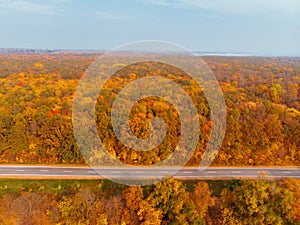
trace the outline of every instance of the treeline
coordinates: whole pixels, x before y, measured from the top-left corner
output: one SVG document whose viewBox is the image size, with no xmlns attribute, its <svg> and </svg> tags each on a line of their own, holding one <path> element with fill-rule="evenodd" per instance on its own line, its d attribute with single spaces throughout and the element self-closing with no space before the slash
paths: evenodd
<svg viewBox="0 0 300 225">
<path fill-rule="evenodd" d="M 34 49 L 16 48 L 0 48 L 0 54 L 56 54 L 75 53 L 79 54 L 84 53 L 82 54 L 89 53 L 98 54 L 102 51 L 96 50 L 71 50 L 53 49 Z"/>
<path fill-rule="evenodd" d="M 245 180 L 227 183 L 219 195 L 214 194 L 208 182 L 200 181 L 188 188 L 186 184 L 180 181 L 171 178 L 163 182 L 142 188 L 138 186 L 126 187 L 127 186 L 113 187 L 105 186 L 102 182 L 84 183 L 78 183 L 62 188 L 58 183 L 57 187 L 47 189 L 42 181 L 33 191 L 31 187 L 22 187 L 19 193 L 2 195 L 0 203 L 0 223 L 10 225 L 14 224 L 31 225 L 39 224 L 94 225 L 167 225 L 171 224 L 190 225 L 237 225 L 258 224 L 291 225 L 300 223 L 299 211 L 300 197 L 300 180 L 289 179 L 276 181 L 270 181 L 262 179 L 256 180 Z M 0 187 L 1 192 L 5 191 L 9 192 L 9 187 L 5 185 Z"/>
<path fill-rule="evenodd" d="M 72 107 L 75 91 L 80 78 L 85 78 L 84 72 L 97 56 L 92 54 L 61 54 L 57 55 L 0 55 L 0 163 L 81 163 L 85 162 L 76 144 L 72 127 Z M 227 125 L 225 138 L 221 149 L 213 165 L 300 165 L 300 93 L 299 89 L 300 81 L 300 58 L 254 58 L 206 57 L 204 58 L 219 80 L 224 93 L 227 107 Z M 135 104 L 131 112 L 129 123 L 134 134 L 141 139 L 149 137 L 149 123 L 153 117 L 158 116 L 165 120 L 168 130 L 167 134 L 161 145 L 149 152 L 138 152 L 130 149 L 118 141 L 114 133 L 110 118 L 111 108 L 114 100 L 122 88 L 136 79 L 149 76 L 161 76 L 175 81 L 190 95 L 198 110 L 201 130 L 198 145 L 193 156 L 189 161 L 189 165 L 197 165 L 200 161 L 208 140 L 211 126 L 210 110 L 204 94 L 197 84 L 183 72 L 173 67 L 148 62 L 141 65 L 133 65 L 122 69 L 107 82 L 104 89 L 99 93 L 96 109 L 96 122 L 99 136 L 111 155 L 127 163 L 148 165 L 156 163 L 168 157 L 178 143 L 180 136 L 180 130 L 179 115 L 174 107 L 161 99 L 150 97 Z M 89 154 L 89 162 L 100 160 L 96 149 Z M 87 103 L 92 99 L 86 98 Z M 83 128 L 88 127 L 85 123 Z"/>
<path fill-rule="evenodd" d="M 26 49 L 10 48 L 0 48 L 0 54 L 34 54 L 47 53 L 47 54 L 56 52 L 59 50 L 52 50 L 44 49 L 46 50 L 38 49 Z"/>
</svg>

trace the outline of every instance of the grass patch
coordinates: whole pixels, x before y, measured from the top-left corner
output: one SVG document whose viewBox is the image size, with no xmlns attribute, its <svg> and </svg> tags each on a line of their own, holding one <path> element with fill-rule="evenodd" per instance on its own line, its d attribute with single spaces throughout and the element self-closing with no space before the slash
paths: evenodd
<svg viewBox="0 0 300 225">
<path fill-rule="evenodd" d="M 203 181 L 208 183 L 212 191 L 214 196 L 219 197 L 220 197 L 221 193 L 224 188 L 228 188 L 233 187 L 237 185 L 239 185 L 240 180 L 183 180 L 182 182 L 187 186 L 187 190 L 192 193 L 194 189 L 194 185 L 198 183 L 199 181 Z"/>
<path fill-rule="evenodd" d="M 23 192 L 28 192 L 45 193 L 60 194 L 67 190 L 71 191 L 75 191 L 79 189 L 83 186 L 89 186 L 94 187 L 100 183 L 100 181 L 92 180 L 46 180 L 48 179 L 42 180 L 27 180 L 19 179 L 21 180 L 11 179 L 0 179 L 0 196 L 3 196 L 5 194 L 10 194 L 16 197 Z"/>
<path fill-rule="evenodd" d="M 3 196 L 5 194 L 9 194 L 15 197 L 21 194 L 19 193 L 25 192 L 48 193 L 60 195 L 66 195 L 77 192 L 80 188 L 87 187 L 93 189 L 97 188 L 101 188 L 101 191 L 107 195 L 107 197 L 114 195 L 118 195 L 122 193 L 122 191 L 129 186 L 120 184 L 119 184 L 109 180 L 46 180 L 40 180 L 6 179 L 0 179 L 0 196 Z M 238 180 L 203 180 L 209 184 L 214 196 L 220 197 L 221 192 L 225 187 L 229 188 L 240 184 Z M 194 185 L 200 180 L 184 180 L 182 181 L 186 186 L 188 191 L 192 192 L 194 189 Z M 146 189 L 151 188 L 151 186 L 145 186 Z"/>
</svg>

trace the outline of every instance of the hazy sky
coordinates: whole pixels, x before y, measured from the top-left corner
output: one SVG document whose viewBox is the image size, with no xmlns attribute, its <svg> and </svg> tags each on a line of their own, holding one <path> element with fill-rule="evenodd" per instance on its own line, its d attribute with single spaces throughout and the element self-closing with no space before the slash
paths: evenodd
<svg viewBox="0 0 300 225">
<path fill-rule="evenodd" d="M 165 0 L 45 0 L 41 1 L 35 0 L 0 0 L 0 47 L 5 48 L 45 48 L 54 49 L 59 48 L 70 49 L 109 49 L 128 42 L 144 40 L 160 40 L 174 42 L 196 51 L 211 51 L 244 52 L 261 54 L 284 55 L 300 55 L 300 0 L 294 0 Z"/>
</svg>

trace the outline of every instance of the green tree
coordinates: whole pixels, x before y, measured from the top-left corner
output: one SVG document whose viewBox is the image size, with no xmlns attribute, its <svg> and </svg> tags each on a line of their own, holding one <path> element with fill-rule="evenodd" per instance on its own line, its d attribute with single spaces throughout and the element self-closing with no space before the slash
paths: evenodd
<svg viewBox="0 0 300 225">
<path fill-rule="evenodd" d="M 181 182 L 172 178 L 169 179 L 155 185 L 155 187 L 147 198 L 150 204 L 154 207 L 161 210 L 163 215 L 162 224 L 174 225 L 180 224 L 184 225 L 185 224 L 205 224 L 203 220 L 199 214 L 195 213 L 196 207 L 195 203 L 189 198 L 189 194 L 186 190 L 186 186 Z"/>
<path fill-rule="evenodd" d="M 282 187 L 291 192 L 293 196 L 293 201 L 291 205 L 293 210 L 293 219 L 298 222 L 299 225 L 300 223 L 300 180 L 297 180 L 293 178 L 288 178 L 290 179 L 285 179 L 282 183 Z"/>
<path fill-rule="evenodd" d="M 248 180 L 242 181 L 241 185 L 237 187 L 232 191 L 226 188 L 222 191 L 221 198 L 221 206 L 223 219 L 222 224 L 227 225 L 259 225 L 263 224 L 282 225 L 287 224 L 292 221 L 292 206 L 291 208 L 292 197 L 291 193 L 287 190 L 277 185 L 274 182 L 262 180 Z"/>
</svg>

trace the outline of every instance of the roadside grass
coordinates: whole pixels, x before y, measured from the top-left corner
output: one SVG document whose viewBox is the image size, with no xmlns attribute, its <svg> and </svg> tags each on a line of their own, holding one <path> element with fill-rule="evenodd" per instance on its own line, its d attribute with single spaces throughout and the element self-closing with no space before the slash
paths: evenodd
<svg viewBox="0 0 300 225">
<path fill-rule="evenodd" d="M 96 191 L 100 191 L 105 194 L 108 198 L 109 196 L 121 194 L 123 190 L 127 188 L 128 186 L 116 183 L 112 181 L 108 180 L 48 180 L 46 179 L 42 180 L 30 179 L 26 180 L 20 179 L 0 179 L 0 197 L 5 194 L 9 194 L 15 197 L 19 195 L 23 192 L 47 193 L 51 194 L 62 195 L 67 195 L 72 193 L 76 193 L 79 189 L 84 188 L 90 188 Z M 221 192 L 225 187 L 229 188 L 238 185 L 240 181 L 238 180 L 185 180 L 181 181 L 186 185 L 188 191 L 192 192 L 196 183 L 200 181 L 206 182 L 209 184 L 214 196 L 220 197 Z M 151 188 L 151 186 L 147 186 L 144 188 Z"/>
<path fill-rule="evenodd" d="M 33 179 L 35 180 L 12 179 L 0 179 L 0 196 L 3 196 L 5 194 L 10 194 L 15 197 L 19 195 L 23 192 L 49 193 L 56 194 L 60 194 L 67 191 L 71 192 L 75 192 L 84 186 L 88 186 L 93 187 L 99 185 L 100 181 L 90 180 L 46 180 L 48 179 L 43 180 L 39 180 Z"/>
<path fill-rule="evenodd" d="M 197 183 L 202 181 L 208 183 L 212 192 L 215 197 L 220 197 L 221 193 L 224 188 L 229 188 L 239 185 L 240 181 L 238 180 L 183 180 L 182 182 L 187 186 L 187 190 L 191 193 L 194 189 L 194 185 L 198 184 Z"/>
</svg>

